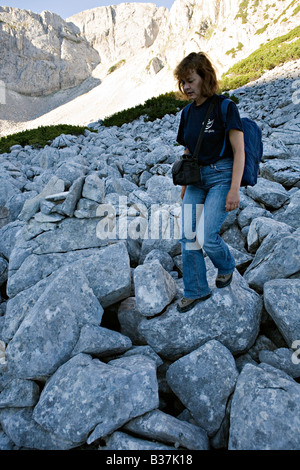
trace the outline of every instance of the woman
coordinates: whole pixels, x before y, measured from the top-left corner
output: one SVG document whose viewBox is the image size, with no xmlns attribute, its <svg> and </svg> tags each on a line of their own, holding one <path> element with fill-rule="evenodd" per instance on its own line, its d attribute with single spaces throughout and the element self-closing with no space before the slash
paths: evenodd
<svg viewBox="0 0 300 470">
<path fill-rule="evenodd" d="M 218 87 L 215 71 L 209 59 L 203 52 L 190 54 L 179 63 L 174 72 L 180 91 L 193 101 L 186 113 L 182 112 L 177 138 L 177 142 L 185 147 L 185 152 L 193 154 L 206 113 L 212 100 L 216 102 L 205 129 L 203 141 L 198 158 L 201 179 L 197 184 L 182 187 L 181 196 L 183 200 L 182 209 L 182 251 L 184 296 L 177 305 L 177 309 L 181 312 L 186 312 L 195 306 L 198 302 L 209 298 L 212 294 L 207 282 L 206 269 L 202 248 L 197 245 L 196 249 L 190 234 L 192 229 L 194 236 L 196 231 L 196 218 L 197 205 L 204 204 L 204 236 L 203 249 L 218 270 L 216 281 L 216 287 L 223 288 L 230 284 L 235 266 L 235 262 L 227 246 L 220 236 L 219 232 L 228 212 L 238 208 L 240 200 L 240 186 L 244 168 L 244 147 L 243 128 L 237 107 L 232 101 L 228 108 L 225 130 L 220 111 L 220 104 L 223 97 L 216 94 Z M 187 228 L 188 214 L 192 209 L 192 227 Z M 226 134 L 225 149 L 220 158 L 221 150 L 223 146 Z"/>
</svg>

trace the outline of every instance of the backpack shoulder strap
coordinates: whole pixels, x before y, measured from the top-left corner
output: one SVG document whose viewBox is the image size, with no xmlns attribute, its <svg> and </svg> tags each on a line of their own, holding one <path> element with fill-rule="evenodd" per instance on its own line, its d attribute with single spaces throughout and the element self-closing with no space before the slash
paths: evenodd
<svg viewBox="0 0 300 470">
<path fill-rule="evenodd" d="M 184 107 L 182 111 L 185 119 L 186 119 L 187 116 L 189 111 L 192 104 L 193 103 L 190 103 Z"/>
<path fill-rule="evenodd" d="M 228 98 L 224 98 L 226 99 L 222 99 L 221 104 L 221 108 L 222 120 L 225 128 L 226 128 L 227 118 L 227 112 L 229 104 L 233 101 Z"/>
<path fill-rule="evenodd" d="M 221 104 L 220 108 L 221 110 L 222 120 L 224 127 L 224 129 L 226 129 L 227 123 L 227 113 L 228 107 L 230 103 L 233 100 L 226 98 L 221 100 Z M 226 133 L 225 133 L 223 146 L 220 153 L 220 157 L 222 157 L 225 150 L 226 142 Z"/>
</svg>

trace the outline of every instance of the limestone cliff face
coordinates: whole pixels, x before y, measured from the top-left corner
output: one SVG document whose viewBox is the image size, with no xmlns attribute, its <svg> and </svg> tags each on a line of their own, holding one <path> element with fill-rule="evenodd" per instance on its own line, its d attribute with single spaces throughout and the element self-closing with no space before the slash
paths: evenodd
<svg viewBox="0 0 300 470">
<path fill-rule="evenodd" d="M 7 88 L 26 95 L 36 96 L 47 95 L 56 91 L 78 85 L 89 76 L 94 67 L 99 63 L 98 53 L 91 47 L 85 38 L 81 36 L 80 31 L 74 24 L 65 22 L 61 17 L 45 10 L 40 16 L 30 11 L 7 7 L 0 7 L 0 79 L 5 83 Z"/>
<path fill-rule="evenodd" d="M 167 9 L 162 7 L 158 9 L 154 4 L 130 3 L 123 3 L 116 6 L 101 7 L 84 11 L 69 18 L 68 21 L 76 24 L 92 46 L 99 52 L 101 62 L 106 64 L 135 55 L 140 49 L 147 48 L 153 45 L 162 27 L 168 20 L 169 13 Z"/>
<path fill-rule="evenodd" d="M 300 17 L 300 12 L 296 9 L 300 1 L 283 0 L 275 2 L 264 0 L 175 0 L 169 14 L 167 24 L 158 36 L 154 46 L 165 56 L 165 62 L 173 69 L 177 62 L 190 52 L 202 50 L 209 54 L 220 74 L 227 70 L 234 63 L 247 56 L 261 45 L 268 41 L 286 33 L 293 28 L 299 25 Z"/>
<path fill-rule="evenodd" d="M 220 74 L 237 61 L 245 57 L 265 42 L 287 32 L 299 24 L 300 14 L 296 9 L 300 1 L 283 0 L 271 3 L 267 0 L 175 0 L 170 11 L 163 8 L 158 8 L 153 4 L 126 3 L 115 6 L 94 8 L 73 16 L 67 19 L 78 26 L 81 32 L 99 53 L 102 64 L 114 63 L 134 56 L 138 65 L 144 60 L 144 69 L 149 73 L 157 73 L 166 65 L 171 72 L 179 61 L 189 52 L 203 50 L 210 55 Z M 149 67 L 152 61 L 159 67 Z"/>
</svg>

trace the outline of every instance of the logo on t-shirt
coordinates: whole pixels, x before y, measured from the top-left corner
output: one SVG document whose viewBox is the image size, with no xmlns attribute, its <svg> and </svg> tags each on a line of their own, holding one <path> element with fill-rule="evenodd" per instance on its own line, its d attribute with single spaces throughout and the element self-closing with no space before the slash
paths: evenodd
<svg viewBox="0 0 300 470">
<path fill-rule="evenodd" d="M 205 132 L 211 132 L 209 133 L 215 132 L 214 130 L 210 130 L 213 125 L 214 121 L 214 119 L 209 119 L 205 128 Z"/>
</svg>

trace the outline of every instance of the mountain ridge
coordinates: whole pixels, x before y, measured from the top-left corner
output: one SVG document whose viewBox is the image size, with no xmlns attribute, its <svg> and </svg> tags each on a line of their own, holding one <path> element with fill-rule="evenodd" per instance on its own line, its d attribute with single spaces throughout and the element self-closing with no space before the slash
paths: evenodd
<svg viewBox="0 0 300 470">
<path fill-rule="evenodd" d="M 101 7 L 76 14 L 64 21 L 58 15 L 43 11 L 41 15 L 33 14 L 36 22 L 40 18 L 39 25 L 47 23 L 47 34 L 33 36 L 32 43 L 39 44 L 40 39 L 44 43 L 53 39 L 61 38 L 62 43 L 80 45 L 80 51 L 76 50 L 75 77 L 80 83 L 70 87 L 62 83 L 60 88 L 40 96 L 25 95 L 7 83 L 3 75 L 4 59 L 0 68 L 0 79 L 6 86 L 6 104 L 0 107 L 0 136 L 41 125 L 65 123 L 84 125 L 130 107 L 143 103 L 147 99 L 176 89 L 172 71 L 182 57 L 193 50 L 203 50 L 208 53 L 217 69 L 218 76 L 232 65 L 253 52 L 259 45 L 288 31 L 299 22 L 298 2 L 285 0 L 269 5 L 266 0 L 242 2 L 235 0 L 188 2 L 184 0 L 176 0 L 170 10 L 152 4 L 126 3 L 115 6 Z M 19 24 L 19 31 L 4 23 L 1 15 L 6 7 L 0 7 L 0 42 L 5 28 L 13 44 L 20 45 L 26 36 L 26 28 Z M 88 69 L 77 73 L 76 63 L 84 62 L 87 51 L 91 54 Z M 73 59 L 72 48 L 68 45 L 64 47 L 70 63 Z M 50 63 L 55 73 L 60 66 L 54 50 L 55 61 Z M 9 8 L 12 18 L 17 9 Z M 18 15 L 25 14 L 23 10 L 18 10 Z M 63 63 L 61 73 L 66 71 Z M 26 18 L 31 18 L 27 11 Z"/>
</svg>

